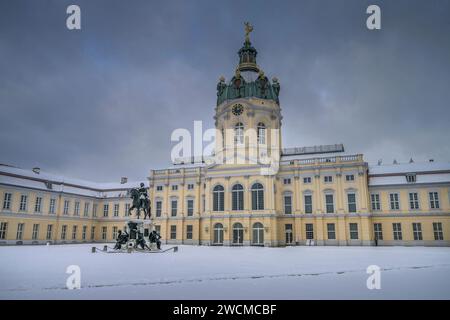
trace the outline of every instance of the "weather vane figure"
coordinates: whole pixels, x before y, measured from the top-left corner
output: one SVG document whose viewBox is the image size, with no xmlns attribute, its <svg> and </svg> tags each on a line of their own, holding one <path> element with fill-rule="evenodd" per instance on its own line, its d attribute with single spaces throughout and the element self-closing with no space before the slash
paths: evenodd
<svg viewBox="0 0 450 320">
<path fill-rule="evenodd" d="M 244 23 L 245 27 L 245 40 L 246 42 L 250 42 L 249 34 L 253 31 L 253 26 L 248 22 L 246 22 Z"/>
</svg>

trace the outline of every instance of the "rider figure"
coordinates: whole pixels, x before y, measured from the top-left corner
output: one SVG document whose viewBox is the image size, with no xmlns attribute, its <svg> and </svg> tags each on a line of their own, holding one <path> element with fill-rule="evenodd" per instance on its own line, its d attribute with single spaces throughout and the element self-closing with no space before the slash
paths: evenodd
<svg viewBox="0 0 450 320">
<path fill-rule="evenodd" d="M 140 183 L 140 189 L 139 187 L 138 191 L 140 195 L 140 200 L 143 201 L 148 198 L 147 187 L 146 189 L 144 183 Z"/>
</svg>

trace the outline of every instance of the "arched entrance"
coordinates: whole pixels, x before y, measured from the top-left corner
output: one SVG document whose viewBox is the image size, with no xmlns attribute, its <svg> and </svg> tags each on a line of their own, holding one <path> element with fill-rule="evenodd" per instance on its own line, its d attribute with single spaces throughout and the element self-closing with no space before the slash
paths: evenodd
<svg viewBox="0 0 450 320">
<path fill-rule="evenodd" d="M 221 223 L 217 223 L 214 225 L 213 234 L 213 244 L 216 245 L 223 245 L 224 237 L 224 233 L 223 226 Z"/>
<path fill-rule="evenodd" d="M 244 231 L 242 224 L 238 222 L 233 225 L 233 238 L 232 243 L 235 245 L 243 245 Z"/>
<path fill-rule="evenodd" d="M 253 231 L 252 244 L 255 245 L 263 245 L 264 243 L 264 227 L 262 223 L 258 222 L 253 224 Z"/>
</svg>

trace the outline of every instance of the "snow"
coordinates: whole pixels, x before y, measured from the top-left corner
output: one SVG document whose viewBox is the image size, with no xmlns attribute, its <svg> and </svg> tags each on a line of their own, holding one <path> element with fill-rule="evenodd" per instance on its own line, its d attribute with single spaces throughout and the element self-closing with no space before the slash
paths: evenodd
<svg viewBox="0 0 450 320">
<path fill-rule="evenodd" d="M 442 247 L 290 247 L 282 248 L 179 246 L 179 251 L 158 254 L 128 253 L 119 254 L 91 253 L 91 244 L 81 245 L 29 246 L 0 247 L 0 299 L 220 299 L 450 299 L 450 248 Z M 67 290 L 65 284 L 68 276 L 65 272 L 68 265 L 79 265 L 81 269 L 81 290 Z M 369 265 L 378 265 L 381 269 L 381 290 L 369 290 L 366 286 L 367 275 L 366 270 Z M 100 249 L 104 245 L 96 244 Z"/>
<path fill-rule="evenodd" d="M 426 172 L 446 171 L 450 171 L 450 162 L 414 162 L 412 163 L 404 163 L 384 165 L 375 165 L 369 166 L 369 175 L 390 174 L 398 174 Z"/>
</svg>

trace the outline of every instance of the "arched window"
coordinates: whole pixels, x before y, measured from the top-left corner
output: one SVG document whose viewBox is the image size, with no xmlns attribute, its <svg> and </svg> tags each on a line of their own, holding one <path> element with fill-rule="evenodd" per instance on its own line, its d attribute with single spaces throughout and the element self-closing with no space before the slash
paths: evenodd
<svg viewBox="0 0 450 320">
<path fill-rule="evenodd" d="M 233 244 L 243 244 L 244 230 L 242 224 L 238 222 L 233 225 Z"/>
<path fill-rule="evenodd" d="M 237 184 L 232 187 L 232 210 L 236 211 L 243 210 L 244 210 L 244 189 L 242 185 L 241 184 Z"/>
<path fill-rule="evenodd" d="M 266 128 L 264 123 L 260 122 L 257 127 L 257 140 L 258 144 L 265 144 L 266 142 Z"/>
<path fill-rule="evenodd" d="M 263 245 L 264 243 L 264 228 L 262 223 L 261 223 L 258 222 L 253 224 L 253 233 L 252 244 L 257 245 Z"/>
<path fill-rule="evenodd" d="M 240 122 L 236 124 L 234 129 L 235 133 L 235 143 L 239 144 L 243 144 L 244 142 L 244 127 L 242 123 Z"/>
<path fill-rule="evenodd" d="M 220 185 L 218 185 L 214 187 L 213 192 L 213 211 L 224 211 L 224 187 Z"/>
<path fill-rule="evenodd" d="M 217 223 L 214 225 L 213 234 L 213 244 L 219 245 L 217 244 L 223 244 L 224 233 L 223 226 L 221 223 Z"/>
<path fill-rule="evenodd" d="M 252 195 L 252 210 L 264 210 L 264 189 L 261 183 L 254 183 L 251 189 Z"/>
</svg>

